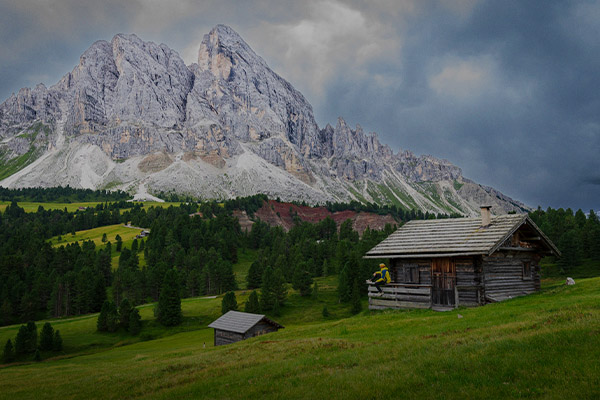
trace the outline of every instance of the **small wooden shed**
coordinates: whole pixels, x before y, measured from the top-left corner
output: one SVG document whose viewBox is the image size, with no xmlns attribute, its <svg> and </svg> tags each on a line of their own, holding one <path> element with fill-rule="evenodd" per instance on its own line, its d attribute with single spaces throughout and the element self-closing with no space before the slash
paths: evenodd
<svg viewBox="0 0 600 400">
<path fill-rule="evenodd" d="M 546 255 L 560 256 L 558 249 L 525 213 L 492 217 L 488 207 L 482 207 L 482 218 L 466 218 L 410 221 L 368 252 L 364 258 L 389 259 L 389 266 L 392 282 L 383 288 L 384 294 L 380 296 L 372 284 L 369 288 L 369 309 L 400 308 L 418 308 L 449 309 L 461 306 L 476 306 L 534 292 L 540 289 L 539 260 Z"/>
<path fill-rule="evenodd" d="M 233 343 L 253 337 L 276 331 L 284 327 L 268 318 L 264 315 L 234 311 L 229 311 L 218 319 L 207 326 L 214 329 L 214 345 L 217 346 Z"/>
</svg>

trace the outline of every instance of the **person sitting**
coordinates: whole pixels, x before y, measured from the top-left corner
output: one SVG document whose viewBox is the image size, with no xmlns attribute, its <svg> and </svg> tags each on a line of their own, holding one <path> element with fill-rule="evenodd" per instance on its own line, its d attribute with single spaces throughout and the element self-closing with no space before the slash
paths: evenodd
<svg viewBox="0 0 600 400">
<path fill-rule="evenodd" d="M 377 297 L 384 295 L 380 285 L 392 282 L 391 281 L 391 277 L 388 269 L 385 264 L 381 263 L 379 266 L 381 271 L 376 271 L 370 281 L 374 284 L 378 292 L 376 295 Z"/>
</svg>

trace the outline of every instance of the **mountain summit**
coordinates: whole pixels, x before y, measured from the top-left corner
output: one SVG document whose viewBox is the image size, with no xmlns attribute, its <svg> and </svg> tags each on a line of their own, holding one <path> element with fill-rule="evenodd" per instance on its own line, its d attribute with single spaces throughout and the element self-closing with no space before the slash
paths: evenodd
<svg viewBox="0 0 600 400">
<path fill-rule="evenodd" d="M 408 151 L 395 153 L 386 145 L 380 143 L 375 133 L 365 134 L 360 126 L 351 129 L 341 117 L 334 126 L 317 127 L 311 106 L 301 93 L 271 69 L 232 28 L 218 24 L 203 38 L 196 63 L 186 66 L 180 56 L 166 45 L 143 41 L 135 35 L 118 34 L 110 41 L 96 41 L 81 57 L 78 65 L 50 89 L 40 84 L 33 89 L 23 88 L 0 105 L 0 186 L 20 187 L 69 185 L 73 187 L 104 189 L 118 188 L 142 195 L 146 193 L 173 192 L 204 198 L 225 198 L 263 193 L 286 200 L 302 200 L 312 203 L 331 201 L 385 202 L 432 212 L 475 214 L 481 203 L 492 204 L 496 212 L 525 211 L 526 207 L 491 188 L 482 186 L 463 177 L 460 169 L 447 161 L 428 156 L 416 156 Z"/>
</svg>

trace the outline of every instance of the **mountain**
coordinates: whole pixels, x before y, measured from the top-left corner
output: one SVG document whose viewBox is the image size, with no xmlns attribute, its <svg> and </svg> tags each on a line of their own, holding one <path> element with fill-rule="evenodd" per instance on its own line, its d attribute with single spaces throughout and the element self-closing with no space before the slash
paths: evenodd
<svg viewBox="0 0 600 400">
<path fill-rule="evenodd" d="M 165 45 L 145 42 L 135 35 L 118 34 L 110 41 L 97 41 L 81 56 L 79 64 L 50 89 L 41 84 L 32 89 L 22 89 L 0 105 L 0 186 L 19 187 L 68 185 L 81 188 L 123 189 L 144 197 L 162 192 L 174 192 L 204 198 L 226 198 L 262 193 L 285 200 L 300 200 L 313 204 L 328 201 L 393 203 L 408 209 L 418 208 L 424 211 L 474 215 L 481 203 L 492 204 L 496 213 L 528 210 L 526 206 L 489 187 L 483 186 L 463 177 L 460 168 L 431 156 L 417 156 L 409 151 L 394 152 L 379 141 L 375 133 L 365 133 L 359 125 L 352 129 L 341 117 L 335 124 L 320 128 L 315 121 L 311 104 L 291 85 L 271 69 L 230 26 L 218 25 L 203 37 L 196 63 L 187 66 L 178 54 Z"/>
</svg>

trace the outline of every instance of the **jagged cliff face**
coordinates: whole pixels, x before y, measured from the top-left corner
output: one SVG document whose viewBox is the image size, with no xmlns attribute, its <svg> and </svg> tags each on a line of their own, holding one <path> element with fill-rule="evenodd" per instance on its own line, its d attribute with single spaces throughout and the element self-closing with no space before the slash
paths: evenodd
<svg viewBox="0 0 600 400">
<path fill-rule="evenodd" d="M 221 198 L 263 193 L 286 200 L 304 200 L 309 202 L 340 201 L 384 202 L 435 212 L 475 214 L 480 203 L 493 204 L 496 212 L 521 211 L 526 207 L 491 188 L 481 186 L 462 177 L 461 170 L 447 161 L 428 156 L 417 157 L 407 150 L 396 154 L 386 145 L 381 144 L 374 133 L 365 134 L 360 126 L 351 129 L 343 119 L 321 129 L 316 124 L 311 106 L 301 93 L 273 71 L 231 28 L 219 25 L 205 36 L 199 50 L 197 63 L 187 66 L 176 52 L 166 46 L 143 41 L 135 35 L 116 35 L 111 42 L 97 41 L 81 56 L 79 65 L 49 89 L 40 84 L 33 89 L 23 89 L 0 105 L 0 180 L 0 185 L 11 187 L 68 185 L 91 188 L 119 188 L 136 192 L 173 191 L 205 198 Z"/>
</svg>

